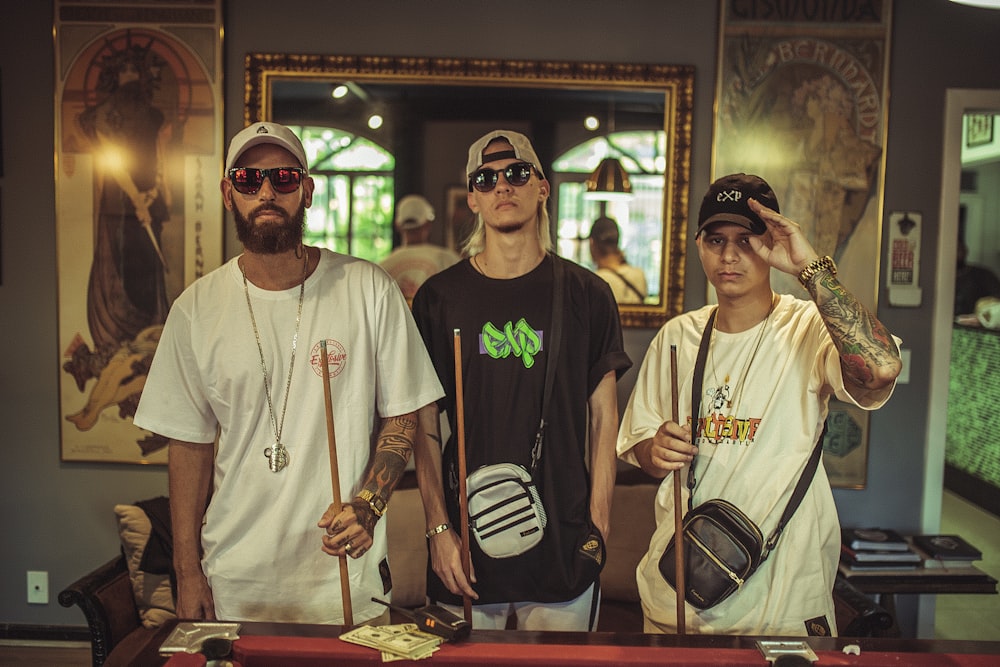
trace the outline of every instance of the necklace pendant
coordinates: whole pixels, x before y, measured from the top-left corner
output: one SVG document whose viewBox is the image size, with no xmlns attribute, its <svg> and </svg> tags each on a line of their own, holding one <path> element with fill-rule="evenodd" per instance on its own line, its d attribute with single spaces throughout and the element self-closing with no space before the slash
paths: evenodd
<svg viewBox="0 0 1000 667">
<path fill-rule="evenodd" d="M 270 470 L 274 473 L 279 472 L 288 465 L 288 455 L 287 450 L 281 442 L 277 442 L 274 448 L 267 448 L 264 453 L 269 461 L 268 465 Z"/>
</svg>

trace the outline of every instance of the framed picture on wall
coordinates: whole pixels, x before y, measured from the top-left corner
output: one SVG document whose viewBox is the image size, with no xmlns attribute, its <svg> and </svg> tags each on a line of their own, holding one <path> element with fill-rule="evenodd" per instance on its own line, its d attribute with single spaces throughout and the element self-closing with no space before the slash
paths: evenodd
<svg viewBox="0 0 1000 667">
<path fill-rule="evenodd" d="M 990 144 L 993 140 L 993 114 L 968 114 L 965 116 L 966 128 L 966 143 L 967 147 L 973 147 Z"/>
<path fill-rule="evenodd" d="M 131 423 L 169 306 L 187 285 L 222 263 L 223 207 L 218 186 L 223 160 L 222 0 L 108 4 L 58 0 L 55 4 L 56 231 L 57 235 L 59 357 L 61 456 L 64 461 L 105 461 L 129 463 L 166 463 L 165 440 Z"/>
<path fill-rule="evenodd" d="M 742 3 L 720 0 L 720 30 L 712 179 L 739 172 L 759 175 L 773 187 L 783 214 L 800 224 L 819 255 L 831 255 L 837 264 L 842 281 L 868 308 L 876 309 L 885 163 L 888 66 L 892 0 L 847 4 L 833 16 L 809 10 L 810 3 L 791 3 L 787 11 L 775 12 L 770 3 Z M 846 430 L 850 422 L 857 422 L 850 438 L 851 463 L 837 460 L 828 433 L 824 462 L 840 472 L 830 475 L 834 485 L 858 488 L 866 484 L 868 417 L 834 401 L 830 413 L 846 415 L 839 423 Z M 794 276 L 772 270 L 771 283 L 776 292 L 808 297 Z"/>
<path fill-rule="evenodd" d="M 475 222 L 475 216 L 469 208 L 467 201 L 468 188 L 460 185 L 448 186 L 445 193 L 446 201 L 445 242 L 447 247 L 462 255 L 462 247 L 472 230 Z"/>
</svg>

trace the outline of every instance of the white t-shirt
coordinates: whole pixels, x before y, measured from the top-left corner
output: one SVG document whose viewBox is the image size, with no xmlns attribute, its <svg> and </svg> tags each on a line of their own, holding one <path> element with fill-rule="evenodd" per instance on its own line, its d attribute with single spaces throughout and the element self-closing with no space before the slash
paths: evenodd
<svg viewBox="0 0 1000 667">
<path fill-rule="evenodd" d="M 756 353 L 761 324 L 737 335 L 716 331 L 705 369 L 700 411 L 707 430 L 695 443 L 699 448 L 694 506 L 713 498 L 724 498 L 743 510 L 768 536 L 776 525 L 822 430 L 831 394 L 867 410 L 879 408 L 890 397 L 894 385 L 857 402 L 844 387 L 837 351 L 814 304 L 783 294 L 766 324 Z M 839 521 L 828 479 L 821 463 L 799 508 L 788 523 L 774 551 L 739 591 L 717 606 L 700 612 L 687 605 L 686 628 L 690 633 L 758 635 L 807 635 L 809 623 L 825 621 L 831 632 L 836 632 L 832 593 L 840 551 Z M 623 417 L 617 446 L 619 457 L 638 466 L 632 447 L 654 435 L 661 423 L 671 420 L 670 345 L 677 345 L 680 421 L 690 419 L 693 370 L 701 337 L 713 305 L 669 320 L 651 342 Z M 661 482 L 656 497 L 656 527 L 647 552 L 637 567 L 637 581 L 646 621 L 665 632 L 676 631 L 676 594 L 658 572 L 658 562 L 674 531 L 672 473 Z M 686 467 L 682 477 L 684 512 L 687 506 Z"/>
<path fill-rule="evenodd" d="M 628 264 L 624 264 L 615 269 L 605 268 L 598 268 L 595 272 L 607 282 L 611 288 L 617 303 L 622 304 L 634 304 L 643 303 L 648 291 L 646 279 L 643 270 L 639 267 Z M 625 281 L 635 287 L 633 290 Z M 641 291 L 641 296 L 635 290 Z"/>
<path fill-rule="evenodd" d="M 326 338 L 342 501 L 347 503 L 360 489 L 378 429 L 378 417 L 406 414 L 438 399 L 444 394 L 403 297 L 385 273 L 369 262 L 323 250 L 317 268 L 306 283 L 292 379 L 284 423 L 282 419 L 300 290 L 268 291 L 248 286 L 264 355 L 275 418 L 290 457 L 287 469 L 271 473 L 264 451 L 275 444 L 258 348 L 246 300 L 242 275 L 236 258 L 191 285 L 172 305 L 134 421 L 144 429 L 175 439 L 208 444 L 219 437 L 214 469 L 214 488 L 202 531 L 203 563 L 220 619 L 323 623 L 343 623 L 338 559 L 321 552 L 322 531 L 316 524 L 332 501 L 332 491 L 320 344 Z M 360 559 L 349 559 L 354 621 L 375 617 L 385 610 L 369 598 L 385 595 L 378 565 L 386 556 L 385 521 L 377 522 L 373 548 Z"/>
<path fill-rule="evenodd" d="M 380 266 L 388 272 L 397 283 L 406 298 L 412 300 L 420 286 L 431 276 L 459 262 L 460 256 L 452 250 L 431 244 L 418 244 L 413 246 L 399 247 L 381 262 Z"/>
</svg>

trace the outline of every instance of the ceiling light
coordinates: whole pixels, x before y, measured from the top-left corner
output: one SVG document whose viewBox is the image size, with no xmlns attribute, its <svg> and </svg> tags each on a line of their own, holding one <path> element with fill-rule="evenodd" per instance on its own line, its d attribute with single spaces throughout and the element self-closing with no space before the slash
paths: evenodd
<svg viewBox="0 0 1000 667">
<path fill-rule="evenodd" d="M 587 199 L 608 201 L 623 199 L 630 199 L 632 195 L 632 189 L 628 174 L 617 158 L 604 158 L 586 181 L 586 192 L 583 196 Z"/>
<path fill-rule="evenodd" d="M 1000 8 L 1000 0 L 950 0 L 953 2 L 966 5 L 984 8 L 996 9 Z"/>
</svg>

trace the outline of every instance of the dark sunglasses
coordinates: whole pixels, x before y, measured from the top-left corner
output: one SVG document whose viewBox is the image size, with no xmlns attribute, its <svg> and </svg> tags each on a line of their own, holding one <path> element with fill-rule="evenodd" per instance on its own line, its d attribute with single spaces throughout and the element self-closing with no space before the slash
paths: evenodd
<svg viewBox="0 0 1000 667">
<path fill-rule="evenodd" d="M 282 194 L 289 194 L 296 191 L 300 187 L 303 177 L 306 173 L 304 169 L 291 167 L 279 167 L 267 169 L 241 167 L 229 169 L 228 175 L 236 191 L 242 194 L 251 195 L 256 194 L 262 186 L 265 178 L 269 179 L 274 190 Z"/>
<path fill-rule="evenodd" d="M 509 165 L 500 170 L 496 170 L 488 168 L 482 168 L 473 173 L 469 179 L 469 191 L 476 190 L 483 193 L 491 192 L 497 185 L 500 173 L 503 173 L 505 179 L 510 185 L 519 187 L 524 185 L 530 180 L 534 167 L 528 162 L 518 162 Z"/>
</svg>

